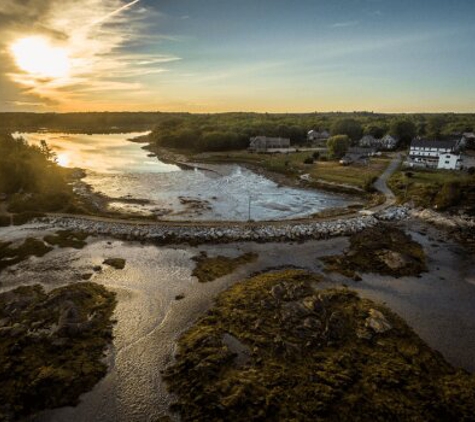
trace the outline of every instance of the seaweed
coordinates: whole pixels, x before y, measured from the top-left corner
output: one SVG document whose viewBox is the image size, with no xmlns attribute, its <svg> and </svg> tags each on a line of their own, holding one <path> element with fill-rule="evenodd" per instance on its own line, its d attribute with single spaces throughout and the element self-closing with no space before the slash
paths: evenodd
<svg viewBox="0 0 475 422">
<path fill-rule="evenodd" d="M 45 245 L 43 241 L 32 238 L 27 238 L 22 244 L 16 247 L 12 247 L 12 242 L 0 242 L 0 271 L 10 266 L 16 265 L 32 256 L 42 257 L 52 250 L 53 248 Z"/>
<path fill-rule="evenodd" d="M 65 248 L 69 247 L 77 249 L 81 249 L 87 245 L 86 238 L 87 240 L 88 235 L 87 233 L 72 231 L 74 230 L 61 230 L 57 231 L 55 235 L 48 235 L 44 237 L 44 241 L 49 244 Z"/>
<path fill-rule="evenodd" d="M 327 272 L 338 272 L 350 278 L 359 279 L 358 272 L 374 273 L 396 277 L 409 276 L 416 276 L 427 270 L 425 253 L 422 246 L 401 230 L 388 224 L 382 224 L 376 227 L 368 228 L 351 236 L 349 251 L 340 256 L 328 256 L 320 259 L 326 264 L 325 268 Z"/>
<path fill-rule="evenodd" d="M 206 252 L 201 252 L 200 255 L 191 258 L 196 262 L 196 266 L 193 271 L 192 275 L 198 278 L 199 282 L 209 282 L 232 273 L 240 266 L 255 261 L 259 256 L 255 253 L 246 253 L 235 258 L 231 258 L 223 256 L 209 257 Z"/>
<path fill-rule="evenodd" d="M 121 270 L 125 268 L 126 260 L 121 258 L 108 258 L 103 261 L 103 264 L 108 265 L 116 269 L 117 269 Z"/>
<path fill-rule="evenodd" d="M 283 272 L 261 274 L 234 285 L 217 298 L 216 305 L 179 339 L 176 360 L 163 374 L 169 390 L 177 398 L 171 407 L 185 421 L 260 421 L 271 420 L 294 421 L 369 421 L 407 420 L 416 421 L 441 420 L 472 420 L 475 413 L 475 377 L 451 367 L 440 354 L 430 349 L 403 320 L 386 308 L 364 299 L 348 289 L 317 289 L 322 277 L 302 270 L 288 270 Z M 250 353 L 244 363 L 237 352 L 223 339 L 230 336 Z"/>
<path fill-rule="evenodd" d="M 77 404 L 79 395 L 89 390 L 105 375 L 107 367 L 103 361 L 105 348 L 112 341 L 112 323 L 111 318 L 115 305 L 115 294 L 107 291 L 103 286 L 88 282 L 65 286 L 46 293 L 40 285 L 22 287 L 0 294 L 0 386 L 0 421 L 12 421 L 44 409 Z"/>
</svg>

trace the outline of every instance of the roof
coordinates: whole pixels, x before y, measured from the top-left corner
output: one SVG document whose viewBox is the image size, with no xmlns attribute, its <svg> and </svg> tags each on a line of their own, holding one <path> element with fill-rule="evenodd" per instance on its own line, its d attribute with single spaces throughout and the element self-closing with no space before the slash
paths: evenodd
<svg viewBox="0 0 475 422">
<path fill-rule="evenodd" d="M 251 137 L 250 140 L 252 141 L 256 140 L 263 141 L 268 141 L 273 142 L 277 141 L 284 142 L 290 142 L 290 139 L 288 138 L 274 137 L 261 136 L 257 136 L 255 137 Z"/>
<path fill-rule="evenodd" d="M 453 149 L 456 147 L 457 141 L 453 140 L 448 141 L 446 140 L 426 140 L 414 139 L 411 143 L 411 148 L 425 148 L 448 149 Z"/>
</svg>

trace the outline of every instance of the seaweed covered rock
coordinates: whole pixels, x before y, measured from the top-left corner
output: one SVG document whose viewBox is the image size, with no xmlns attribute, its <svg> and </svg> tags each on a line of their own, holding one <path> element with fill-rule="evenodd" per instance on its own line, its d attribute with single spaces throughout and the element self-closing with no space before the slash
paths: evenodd
<svg viewBox="0 0 475 422">
<path fill-rule="evenodd" d="M 126 264 L 126 260 L 122 258 L 108 258 L 103 261 L 103 264 L 110 266 L 116 269 L 120 270 L 124 269 Z"/>
<path fill-rule="evenodd" d="M 112 339 L 112 325 L 111 318 L 115 305 L 115 295 L 100 285 L 88 282 L 65 286 L 46 293 L 40 285 L 22 287 L 0 294 L 0 386 L 0 421 L 11 421 L 43 409 L 76 404 L 80 394 L 89 390 L 105 375 L 107 367 L 102 361 L 105 349 Z"/>
<path fill-rule="evenodd" d="M 354 234 L 350 237 L 350 248 L 343 256 L 331 256 L 322 258 L 326 265 L 326 270 L 338 272 L 353 279 L 359 278 L 358 272 L 376 273 L 395 277 L 408 276 L 416 276 L 427 270 L 425 254 L 421 245 L 416 242 L 401 230 L 389 224 L 382 224 Z"/>
<path fill-rule="evenodd" d="M 60 230 L 54 235 L 48 235 L 43 238 L 45 242 L 51 245 L 56 245 L 62 248 L 66 248 L 68 247 L 78 249 L 84 248 L 87 244 L 86 240 L 88 236 L 88 234 L 82 232 L 78 232 L 71 230 Z"/>
<path fill-rule="evenodd" d="M 42 257 L 51 251 L 53 248 L 46 245 L 43 241 L 33 238 L 27 238 L 23 243 L 17 246 L 13 246 L 11 242 L 0 242 L 0 271 L 6 268 L 17 264 L 31 257 L 31 256 Z"/>
<path fill-rule="evenodd" d="M 196 262 L 196 266 L 192 274 L 193 276 L 197 277 L 200 282 L 209 282 L 234 272 L 238 267 L 254 261 L 259 257 L 256 253 L 246 253 L 235 258 L 231 258 L 223 256 L 209 257 L 206 252 L 201 252 L 200 254 L 192 258 Z"/>
<path fill-rule="evenodd" d="M 452 368 L 439 353 L 433 351 L 397 316 L 388 309 L 361 298 L 347 289 L 318 290 L 319 276 L 299 270 L 287 270 L 255 276 L 235 285 L 218 297 L 215 307 L 211 310 L 180 338 L 175 362 L 164 374 L 169 389 L 178 399 L 171 407 L 186 421 L 263 421 L 267 420 L 298 421 L 376 421 L 401 420 L 421 421 L 436 420 L 453 421 L 472 420 L 475 413 L 475 377 Z"/>
</svg>

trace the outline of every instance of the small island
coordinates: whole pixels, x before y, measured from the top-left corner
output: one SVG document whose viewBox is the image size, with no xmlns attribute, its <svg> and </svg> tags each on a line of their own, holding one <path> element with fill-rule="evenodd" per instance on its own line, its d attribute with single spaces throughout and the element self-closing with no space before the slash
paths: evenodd
<svg viewBox="0 0 475 422">
<path fill-rule="evenodd" d="M 261 274 L 236 284 L 219 296 L 214 307 L 180 338 L 175 363 L 167 369 L 165 376 L 170 392 L 178 397 L 171 410 L 178 412 L 182 421 L 262 420 L 335 421 L 365 421 L 370 416 L 373 421 L 407 420 L 424 422 L 430 420 L 472 420 L 475 410 L 475 379 L 466 372 L 454 369 L 440 354 L 430 349 L 402 319 L 385 307 L 368 300 L 345 288 L 320 289 L 319 284 L 324 280 L 321 276 L 299 270 L 284 270 Z"/>
<path fill-rule="evenodd" d="M 89 391 L 106 374 L 107 366 L 104 361 L 105 352 L 112 341 L 112 316 L 116 303 L 115 294 L 107 290 L 103 286 L 89 282 L 80 282 L 55 289 L 47 293 L 41 285 L 25 286 L 0 294 L 0 396 L 0 420 L 8 422 L 33 414 L 41 410 L 70 405 L 76 405 L 81 394 Z"/>
</svg>

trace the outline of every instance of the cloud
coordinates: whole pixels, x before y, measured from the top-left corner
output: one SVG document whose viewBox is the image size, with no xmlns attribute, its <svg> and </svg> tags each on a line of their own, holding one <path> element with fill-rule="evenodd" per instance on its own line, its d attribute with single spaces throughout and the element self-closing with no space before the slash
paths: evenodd
<svg viewBox="0 0 475 422">
<path fill-rule="evenodd" d="M 18 86 L 22 88 L 25 95 L 56 101 L 68 108 L 68 102 L 76 102 L 79 98 L 86 103 L 98 92 L 114 92 L 117 99 L 126 99 L 129 91 L 139 91 L 147 88 L 141 80 L 143 76 L 156 75 L 168 70 L 167 65 L 181 59 L 176 56 L 141 52 L 137 53 L 128 51 L 129 47 L 168 37 L 162 34 L 152 38 L 147 21 L 152 17 L 156 17 L 159 13 L 146 7 L 141 0 L 126 1 L 121 0 L 12 0 L 0 0 L 0 53 L 5 60 L 0 60 L 0 72 Z M 55 46 L 66 50 L 70 60 L 70 72 L 67 76 L 54 78 L 41 78 L 15 68 L 13 58 L 7 54 L 10 45 L 16 40 L 33 35 L 45 37 Z"/>
<path fill-rule="evenodd" d="M 351 27 L 359 25 L 359 21 L 348 21 L 344 22 L 337 22 L 331 25 L 331 28 L 344 28 Z"/>
</svg>

